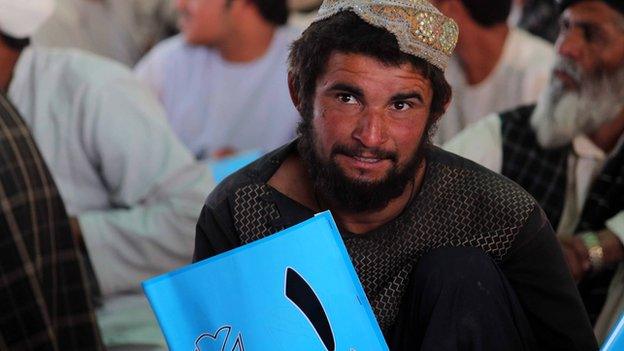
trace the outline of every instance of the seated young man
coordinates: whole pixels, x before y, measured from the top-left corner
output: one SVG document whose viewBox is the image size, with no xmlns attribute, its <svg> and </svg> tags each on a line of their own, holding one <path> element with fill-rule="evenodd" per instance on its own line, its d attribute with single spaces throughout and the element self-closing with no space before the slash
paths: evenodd
<svg viewBox="0 0 624 351">
<path fill-rule="evenodd" d="M 302 117 L 298 139 L 273 152 L 225 180 L 209 197 L 198 222 L 194 260 L 199 260 L 258 239 L 302 221 L 323 210 L 331 209 L 378 321 L 392 350 L 596 350 L 597 346 L 586 313 L 548 221 L 536 202 L 517 185 L 475 164 L 431 145 L 431 131 L 452 97 L 443 72 L 458 36 L 457 25 L 425 1 L 380 0 L 373 2 L 334 0 L 323 3 L 318 18 L 291 48 L 289 81 L 292 98 Z"/>
<path fill-rule="evenodd" d="M 295 133 L 299 114 L 290 102 L 287 83 L 287 60 L 289 47 L 300 33 L 299 29 L 286 25 L 289 12 L 286 0 L 177 0 L 176 4 L 180 15 L 179 23 L 181 34 L 160 43 L 136 65 L 136 73 L 156 94 L 165 108 L 170 125 L 176 134 L 198 159 L 220 158 L 238 152 L 255 149 L 269 151 L 292 139 Z"/>
</svg>

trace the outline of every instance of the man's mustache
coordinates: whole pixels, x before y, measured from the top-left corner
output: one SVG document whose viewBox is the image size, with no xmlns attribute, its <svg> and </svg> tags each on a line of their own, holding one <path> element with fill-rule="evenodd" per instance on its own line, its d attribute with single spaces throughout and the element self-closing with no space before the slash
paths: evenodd
<svg viewBox="0 0 624 351">
<path fill-rule="evenodd" d="M 345 155 L 351 157 L 361 157 L 381 159 L 388 159 L 394 162 L 398 161 L 398 155 L 394 152 L 385 150 L 378 148 L 368 148 L 361 146 L 357 146 L 353 147 L 342 144 L 336 144 L 332 149 L 331 155 L 332 157 L 339 154 Z"/>
<path fill-rule="evenodd" d="M 559 57 L 554 65 L 553 71 L 560 71 L 566 74 L 572 78 L 577 84 L 581 83 L 583 77 L 583 73 L 581 69 L 573 60 L 566 58 Z"/>
</svg>

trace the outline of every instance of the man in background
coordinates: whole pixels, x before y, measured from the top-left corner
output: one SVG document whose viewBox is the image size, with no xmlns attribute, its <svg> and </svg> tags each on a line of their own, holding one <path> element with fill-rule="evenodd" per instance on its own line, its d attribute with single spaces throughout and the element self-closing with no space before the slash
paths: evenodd
<svg viewBox="0 0 624 351">
<path fill-rule="evenodd" d="M 291 14 L 289 19 L 289 23 L 294 26 L 303 30 L 311 24 L 315 18 L 319 8 L 323 0 L 289 0 L 288 3 L 291 10 Z"/>
<path fill-rule="evenodd" d="M 0 0 L 0 90 L 5 91 L 25 120 L 54 178 L 69 213 L 75 238 L 84 245 L 91 280 L 102 303 L 97 312 L 106 347 L 127 346 L 133 350 L 143 347 L 164 346 L 160 332 L 140 288 L 140 281 L 189 263 L 192 251 L 194 226 L 206 194 L 214 185 L 206 167 L 197 163 L 168 127 L 162 107 L 147 88 L 126 68 L 118 63 L 76 50 L 33 47 L 27 44 L 37 25 L 25 28 L 23 24 L 46 19 L 52 11 L 54 2 L 50 0 Z"/>
<path fill-rule="evenodd" d="M 624 202 L 624 43 L 624 5 L 622 1 L 597 0 L 563 1 L 559 36 L 556 44 L 558 56 L 550 83 L 541 96 L 537 104 L 490 116 L 462 133 L 446 145 L 447 149 L 476 161 L 495 171 L 499 172 L 520 184 L 536 198 L 556 229 L 570 269 L 576 280 L 599 340 L 603 340 L 610 327 L 624 310 Z"/>
<path fill-rule="evenodd" d="M 440 10 L 458 23 L 461 33 L 455 54 L 446 73 L 447 78 L 453 89 L 453 99 L 443 119 L 439 122 L 437 134 L 433 141 L 440 145 L 471 124 L 491 113 L 535 102 L 541 91 L 547 83 L 550 65 L 554 56 L 551 44 L 521 29 L 508 26 L 507 21 L 511 6 L 511 0 L 434 0 Z"/>
<path fill-rule="evenodd" d="M 271 150 L 294 137 L 298 115 L 290 101 L 287 85 L 287 68 L 286 63 L 289 45 L 298 35 L 299 31 L 284 25 L 288 18 L 287 0 L 177 0 L 176 4 L 181 16 L 179 21 L 182 34 L 160 44 L 139 63 L 136 69 L 137 76 L 151 87 L 165 107 L 169 121 L 174 131 L 197 158 L 217 158 L 248 149 Z"/>
<path fill-rule="evenodd" d="M 159 42 L 172 34 L 175 28 L 176 14 L 174 7 L 173 0 L 57 0 L 57 6 L 54 13 L 32 37 L 33 44 L 55 47 L 74 47 L 113 59 L 126 65 L 132 67 L 141 59 L 146 52 Z"/>
</svg>

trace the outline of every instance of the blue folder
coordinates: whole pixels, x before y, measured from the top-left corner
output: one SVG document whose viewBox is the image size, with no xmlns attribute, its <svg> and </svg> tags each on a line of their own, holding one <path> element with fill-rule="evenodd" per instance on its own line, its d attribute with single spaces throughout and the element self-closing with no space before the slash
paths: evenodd
<svg viewBox="0 0 624 351">
<path fill-rule="evenodd" d="M 388 350 L 387 346 L 331 214 L 324 212 L 305 222 L 263 239 L 173 272 L 148 280 L 142 284 L 171 350 L 200 351 L 267 351 L 317 350 L 366 351 Z"/>
<path fill-rule="evenodd" d="M 612 329 L 608 337 L 600 349 L 600 351 L 619 351 L 624 350 L 624 314 L 621 315 L 616 325 Z"/>
<path fill-rule="evenodd" d="M 256 160 L 263 155 L 262 151 L 253 149 L 246 151 L 221 159 L 208 161 L 208 166 L 211 170 L 214 178 L 217 183 L 219 183 L 228 176 Z"/>
</svg>

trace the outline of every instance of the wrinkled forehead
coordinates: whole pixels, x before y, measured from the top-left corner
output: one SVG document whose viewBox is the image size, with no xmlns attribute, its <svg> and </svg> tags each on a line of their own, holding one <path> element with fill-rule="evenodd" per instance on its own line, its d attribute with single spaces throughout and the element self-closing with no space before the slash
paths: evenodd
<svg viewBox="0 0 624 351">
<path fill-rule="evenodd" d="M 615 25 L 624 31 L 624 15 L 622 12 L 618 11 L 603 1 L 597 0 L 589 0 L 587 1 L 578 1 L 566 7 L 565 8 L 561 15 L 561 19 L 570 22 L 568 23 L 580 24 L 585 23 L 597 26 L 606 25 Z"/>
<path fill-rule="evenodd" d="M 372 72 L 379 73 L 381 76 L 394 74 L 396 75 L 400 72 L 406 77 L 416 78 L 430 82 L 431 73 L 428 69 L 434 69 L 431 67 L 427 67 L 424 60 L 419 61 L 419 59 L 411 60 L 406 55 L 405 60 L 389 62 L 377 57 L 363 53 L 353 52 L 347 52 L 339 50 L 333 50 L 325 63 L 321 74 L 317 78 L 317 83 L 329 73 L 345 72 L 356 73 L 363 77 L 372 77 Z"/>
<path fill-rule="evenodd" d="M 562 44 L 568 36 L 568 30 L 579 30 L 583 37 L 585 43 L 594 55 L 607 56 L 611 56 L 615 55 L 624 48 L 624 16 L 618 11 L 601 1 L 592 1 L 581 1 L 569 6 L 564 10 L 559 19 L 561 30 L 558 40 L 558 45 Z"/>
<path fill-rule="evenodd" d="M 410 80 L 416 80 L 429 81 L 428 76 L 424 74 L 422 68 L 416 66 L 408 61 L 397 63 L 384 62 L 383 60 L 369 55 L 358 53 L 347 53 L 338 51 L 334 51 L 329 57 L 326 63 L 323 75 L 318 77 L 317 82 L 321 80 L 326 79 L 328 75 L 335 78 L 342 77 L 357 76 L 363 81 L 374 80 L 379 77 L 384 78 L 402 78 Z"/>
<path fill-rule="evenodd" d="M 327 71 L 323 75 L 318 77 L 316 84 L 316 96 L 325 96 L 332 95 L 338 92 L 345 92 L 369 102 L 384 102 L 395 100 L 415 98 L 428 103 L 432 102 L 433 94 L 433 89 L 431 81 L 409 63 L 401 64 L 389 64 L 367 55 L 337 53 L 332 55 L 328 61 Z"/>
</svg>

